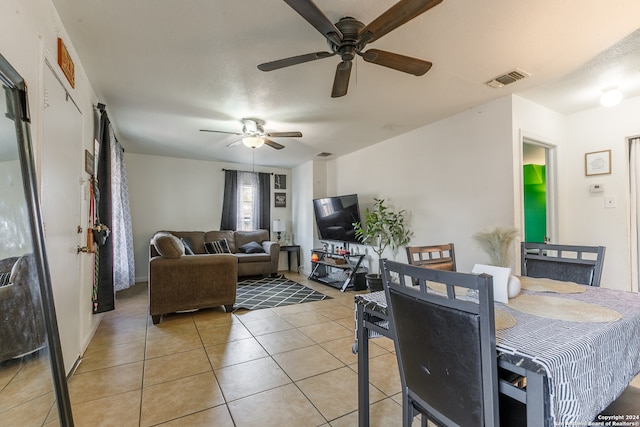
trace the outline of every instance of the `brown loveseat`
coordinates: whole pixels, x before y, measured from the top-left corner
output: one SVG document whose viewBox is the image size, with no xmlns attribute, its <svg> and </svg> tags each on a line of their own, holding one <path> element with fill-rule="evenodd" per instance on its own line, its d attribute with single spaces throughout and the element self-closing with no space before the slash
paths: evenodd
<svg viewBox="0 0 640 427">
<path fill-rule="evenodd" d="M 165 231 L 156 233 L 151 241 L 149 267 L 149 309 L 154 324 L 158 323 L 162 314 L 185 310 L 205 308 L 223 305 L 227 311 L 232 310 L 236 295 L 237 276 L 265 275 L 277 273 L 279 253 L 279 244 L 268 240 L 269 234 L 268 229 L 256 231 L 211 231 L 207 232 L 193 231 Z M 226 253 L 207 253 L 206 246 L 211 251 L 222 251 L 226 249 Z M 186 255 L 190 249 L 194 255 Z M 239 252 L 243 249 L 250 253 Z"/>
</svg>

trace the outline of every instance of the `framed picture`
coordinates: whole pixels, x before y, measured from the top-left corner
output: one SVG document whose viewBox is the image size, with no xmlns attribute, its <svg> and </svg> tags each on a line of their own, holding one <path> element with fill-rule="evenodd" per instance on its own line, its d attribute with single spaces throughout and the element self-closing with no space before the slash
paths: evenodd
<svg viewBox="0 0 640 427">
<path fill-rule="evenodd" d="M 94 173 L 94 158 L 93 154 L 90 153 L 89 150 L 85 150 L 85 170 L 89 175 L 93 175 Z"/>
<path fill-rule="evenodd" d="M 274 188 L 277 190 L 282 190 L 286 189 L 286 175 L 282 174 L 275 174 L 274 184 Z"/>
<path fill-rule="evenodd" d="M 611 174 L 611 150 L 603 150 L 605 151 L 591 152 L 585 154 L 585 176 Z"/>
<path fill-rule="evenodd" d="M 282 207 L 282 208 L 286 207 L 286 193 L 275 192 L 274 195 L 275 204 L 274 207 L 279 208 L 277 207 Z"/>
</svg>

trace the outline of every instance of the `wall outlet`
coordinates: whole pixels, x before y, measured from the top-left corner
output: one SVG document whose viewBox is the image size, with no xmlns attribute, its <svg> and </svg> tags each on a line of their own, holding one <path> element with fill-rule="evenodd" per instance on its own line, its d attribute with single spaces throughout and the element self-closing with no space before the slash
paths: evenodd
<svg viewBox="0 0 640 427">
<path fill-rule="evenodd" d="M 605 196 L 604 198 L 605 208 L 616 208 L 616 196 Z"/>
</svg>

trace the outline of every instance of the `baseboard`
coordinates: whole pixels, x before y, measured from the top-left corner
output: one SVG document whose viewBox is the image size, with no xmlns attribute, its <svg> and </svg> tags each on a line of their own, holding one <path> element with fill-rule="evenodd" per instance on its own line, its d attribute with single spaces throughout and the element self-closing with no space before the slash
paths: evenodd
<svg viewBox="0 0 640 427">
<path fill-rule="evenodd" d="M 135 283 L 146 282 L 148 282 L 148 276 L 143 276 L 145 277 L 135 277 Z"/>
</svg>

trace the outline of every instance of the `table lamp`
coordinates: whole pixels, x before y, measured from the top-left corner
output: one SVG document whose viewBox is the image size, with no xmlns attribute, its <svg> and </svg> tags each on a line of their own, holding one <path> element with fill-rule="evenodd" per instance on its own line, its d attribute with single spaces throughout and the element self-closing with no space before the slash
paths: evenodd
<svg viewBox="0 0 640 427">
<path fill-rule="evenodd" d="M 272 230 L 277 233 L 277 238 L 279 244 L 281 240 L 281 233 L 286 230 L 286 228 L 284 222 L 279 219 L 273 221 L 273 223 Z"/>
</svg>

